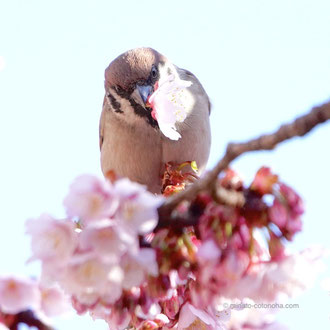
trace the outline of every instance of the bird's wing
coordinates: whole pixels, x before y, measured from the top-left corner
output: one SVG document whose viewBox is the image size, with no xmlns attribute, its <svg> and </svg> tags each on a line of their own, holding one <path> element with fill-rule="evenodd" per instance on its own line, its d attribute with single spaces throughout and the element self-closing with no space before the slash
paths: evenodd
<svg viewBox="0 0 330 330">
<path fill-rule="evenodd" d="M 209 98 L 202 85 L 195 75 L 189 71 L 185 69 L 179 68 L 177 67 L 178 72 L 181 79 L 185 80 L 189 80 L 198 85 L 205 94 L 205 95 L 207 98 L 209 114 L 211 113 L 211 103 Z"/>
<path fill-rule="evenodd" d="M 106 97 L 104 97 L 103 107 L 100 119 L 99 126 L 99 144 L 100 150 L 101 150 L 104 138 L 104 130 L 105 122 L 106 104 Z"/>
</svg>

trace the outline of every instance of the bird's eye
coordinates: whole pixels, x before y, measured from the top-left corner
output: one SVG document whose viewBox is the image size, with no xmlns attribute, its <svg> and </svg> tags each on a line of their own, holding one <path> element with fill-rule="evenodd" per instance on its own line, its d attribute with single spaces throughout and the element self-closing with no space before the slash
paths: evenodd
<svg viewBox="0 0 330 330">
<path fill-rule="evenodd" d="M 151 70 L 151 76 L 152 78 L 156 78 L 158 73 L 158 72 L 157 68 L 153 66 Z"/>
</svg>

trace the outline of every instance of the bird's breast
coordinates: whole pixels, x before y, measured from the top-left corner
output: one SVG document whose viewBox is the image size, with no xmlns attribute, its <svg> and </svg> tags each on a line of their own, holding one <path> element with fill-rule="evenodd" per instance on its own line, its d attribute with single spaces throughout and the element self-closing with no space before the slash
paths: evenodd
<svg viewBox="0 0 330 330">
<path fill-rule="evenodd" d="M 118 124 L 118 122 L 109 121 L 105 124 L 107 125 L 101 151 L 101 160 L 102 170 L 104 174 L 111 170 L 120 176 L 127 177 L 133 181 L 138 182 L 142 184 L 147 185 L 149 190 L 155 192 L 160 192 L 160 169 L 162 161 L 162 147 L 160 135 L 155 129 L 146 125 L 145 129 Z"/>
</svg>

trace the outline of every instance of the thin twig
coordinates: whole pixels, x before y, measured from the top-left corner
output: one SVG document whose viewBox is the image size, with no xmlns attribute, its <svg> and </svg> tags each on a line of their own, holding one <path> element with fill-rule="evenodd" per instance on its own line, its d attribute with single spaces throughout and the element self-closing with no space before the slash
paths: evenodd
<svg viewBox="0 0 330 330">
<path fill-rule="evenodd" d="M 35 329 L 42 330 L 54 330 L 54 328 L 53 328 L 48 325 L 44 323 L 30 310 L 26 310 L 19 313 L 15 315 L 5 315 L 5 317 L 10 317 L 13 319 L 9 326 L 9 330 L 15 330 L 19 329 L 21 324 L 24 324 L 30 327 L 37 328 Z"/>
<path fill-rule="evenodd" d="M 250 151 L 267 150 L 271 150 L 275 148 L 277 144 L 298 136 L 303 136 L 309 132 L 318 125 L 330 119 L 330 101 L 320 106 L 316 106 L 308 113 L 299 117 L 292 122 L 291 123 L 282 125 L 278 130 L 270 134 L 266 134 L 246 142 L 240 143 L 229 143 L 222 159 L 217 163 L 215 167 L 202 178 L 191 185 L 185 190 L 169 198 L 160 206 L 159 211 L 160 214 L 167 214 L 177 206 L 181 202 L 184 200 L 190 200 L 200 192 L 204 190 L 212 190 L 219 174 L 228 167 L 230 163 L 241 155 Z"/>
</svg>

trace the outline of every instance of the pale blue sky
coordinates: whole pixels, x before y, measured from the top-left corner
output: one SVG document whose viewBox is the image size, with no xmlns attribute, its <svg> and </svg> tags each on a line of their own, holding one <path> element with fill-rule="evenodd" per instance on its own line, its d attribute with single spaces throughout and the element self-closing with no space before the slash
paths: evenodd
<svg viewBox="0 0 330 330">
<path fill-rule="evenodd" d="M 63 216 L 62 200 L 73 178 L 82 173 L 100 174 L 98 140 L 98 122 L 103 100 L 103 73 L 108 63 L 122 52 L 138 46 L 151 46 L 171 59 L 174 63 L 195 73 L 203 84 L 211 99 L 213 106 L 211 117 L 213 138 L 209 168 L 220 157 L 228 141 L 243 140 L 277 128 L 280 123 L 291 120 L 311 107 L 330 98 L 330 4 L 328 0 L 291 0 L 163 1 L 90 1 L 0 0 L 0 55 L 5 59 L 5 67 L 0 73 L 0 135 L 1 165 L 0 178 L 1 190 L 0 273 L 9 272 L 37 274 L 38 266 L 24 264 L 29 255 L 29 244 L 23 229 L 25 219 L 47 211 L 56 216 Z M 330 218 L 328 208 L 329 203 L 330 127 L 328 123 L 313 131 L 308 137 L 291 141 L 273 151 L 247 155 L 232 164 L 248 181 L 261 165 L 271 165 L 284 181 L 296 188 L 306 201 L 306 213 L 304 217 L 304 231 L 291 246 L 296 251 L 317 242 L 329 247 Z M 328 329 L 330 324 L 330 297 L 317 283 L 315 288 L 291 302 L 300 304 L 300 309 L 283 310 L 278 317 L 292 329 L 312 329 L 317 322 L 319 329 Z M 102 322 L 93 323 L 86 318 L 56 322 L 59 329 L 107 329 Z M 329 272 L 321 277 L 330 276 Z"/>
</svg>

